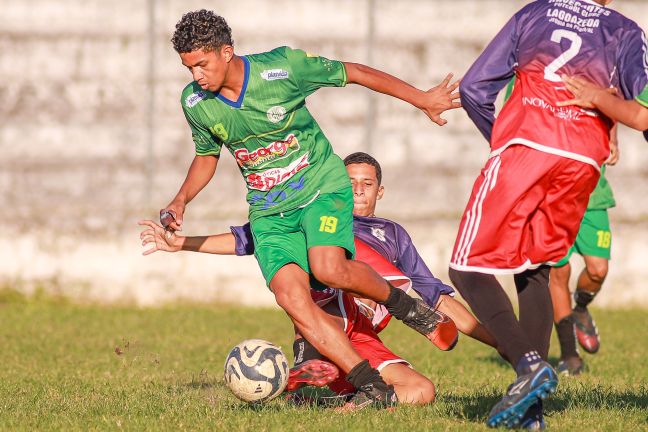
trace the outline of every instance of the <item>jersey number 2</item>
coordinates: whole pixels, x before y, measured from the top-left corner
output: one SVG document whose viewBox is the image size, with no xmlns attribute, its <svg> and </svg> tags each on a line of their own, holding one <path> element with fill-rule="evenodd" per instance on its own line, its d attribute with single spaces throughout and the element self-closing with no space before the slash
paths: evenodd
<svg viewBox="0 0 648 432">
<path fill-rule="evenodd" d="M 572 43 L 569 49 L 565 51 L 545 68 L 544 73 L 544 79 L 554 82 L 560 82 L 561 78 L 556 72 L 566 64 L 578 54 L 582 45 L 582 38 L 574 32 L 561 29 L 553 30 L 551 37 L 551 42 L 560 43 L 563 38 L 569 39 Z"/>
</svg>

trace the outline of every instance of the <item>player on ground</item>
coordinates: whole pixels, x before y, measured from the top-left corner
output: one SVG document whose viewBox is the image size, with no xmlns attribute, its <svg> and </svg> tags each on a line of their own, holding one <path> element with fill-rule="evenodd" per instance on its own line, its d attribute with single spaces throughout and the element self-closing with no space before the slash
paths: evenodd
<svg viewBox="0 0 648 432">
<path fill-rule="evenodd" d="M 345 333 L 356 352 L 374 368 L 378 371 L 386 383 L 394 387 L 399 403 L 422 404 L 433 403 L 435 396 L 435 388 L 431 381 L 410 367 L 409 363 L 389 350 L 378 337 L 376 327 L 380 326 L 379 331 L 387 324 L 386 319 L 376 316 L 373 323 L 361 310 L 358 302 L 348 294 L 336 289 L 325 288 L 320 290 L 311 289 L 310 294 L 313 300 Z M 246 255 L 245 250 L 252 246 L 252 239 L 248 237 L 250 228 L 244 230 L 240 227 L 232 227 L 232 232 L 201 237 L 184 237 L 166 230 L 161 226 L 150 220 L 142 220 L 140 224 L 148 227 L 141 234 L 143 245 L 155 244 L 143 254 L 160 251 L 175 252 L 184 250 L 224 255 Z M 286 391 L 294 391 L 306 385 L 328 386 L 340 396 L 350 396 L 357 391 L 346 379 L 339 376 L 339 369 L 318 353 L 309 342 L 298 335 L 293 346 L 297 368 L 291 369 Z M 360 405 L 373 403 L 371 399 L 361 393 L 347 408 L 353 409 Z M 386 261 L 379 264 L 386 269 L 391 264 Z M 398 273 L 387 270 L 391 276 L 399 277 Z M 400 281 L 407 279 L 400 273 Z"/>
<path fill-rule="evenodd" d="M 440 125 L 446 123 L 439 115 L 446 110 L 460 106 L 455 84 L 449 85 L 450 75 L 441 84 L 425 93 L 389 75 L 363 65 L 334 61 L 286 47 L 278 48 L 266 53 L 241 56 L 234 54 L 231 30 L 223 18 L 208 10 L 185 13 L 177 26 L 171 42 L 195 80 L 183 90 L 181 103 L 192 132 L 196 153 L 185 180 L 176 196 L 161 213 L 161 220 L 173 230 L 181 229 L 186 206 L 213 177 L 224 145 L 237 161 L 248 188 L 249 217 L 256 247 L 255 256 L 268 285 L 301 334 L 321 352 L 338 364 L 361 394 L 383 406 L 394 403 L 393 389 L 386 385 L 378 373 L 356 353 L 342 331 L 311 299 L 309 274 L 325 285 L 370 298 L 382 304 L 397 318 L 426 336 L 433 332 L 438 316 L 433 309 L 392 287 L 365 264 L 349 260 L 354 251 L 352 227 L 352 192 L 342 162 L 305 106 L 305 98 L 319 88 L 355 83 L 401 99 L 419 108 Z"/>
<path fill-rule="evenodd" d="M 648 86 L 636 97 L 634 101 L 629 101 L 616 96 L 616 90 L 597 86 L 586 80 L 578 77 L 570 77 L 565 75 L 562 78 L 567 88 L 574 96 L 574 98 L 560 103 L 559 106 L 577 105 L 586 108 L 593 108 L 597 109 L 610 118 L 640 131 L 643 131 L 648 141 Z M 648 64 L 648 51 L 645 54 Z"/>
<path fill-rule="evenodd" d="M 542 400 L 557 387 L 557 374 L 546 361 L 552 325 L 552 305 L 548 289 L 549 265 L 563 258 L 575 240 L 590 195 L 598 180 L 600 167 L 608 157 L 610 121 L 594 112 L 571 106 L 559 108 L 556 103 L 572 98 L 558 74 L 583 76 L 604 87 L 618 86 L 626 99 L 635 98 L 646 85 L 647 79 L 643 56 L 646 40 L 637 24 L 605 6 L 608 0 L 574 2 L 565 0 L 538 0 L 529 4 L 514 15 L 468 71 L 461 84 L 462 102 L 468 114 L 492 147 L 490 157 L 476 182 L 461 222 L 450 265 L 451 280 L 482 322 L 497 341 L 498 348 L 509 359 L 518 376 L 499 403 L 492 408 L 487 420 L 488 426 L 543 427 Z M 515 274 L 519 305 L 519 321 L 495 274 Z M 498 93 L 514 76 L 517 80 L 513 93 L 495 122 L 495 101 Z"/>
<path fill-rule="evenodd" d="M 576 349 L 576 339 L 587 353 L 596 353 L 601 345 L 597 328 L 587 308 L 601 288 L 608 272 L 608 264 L 611 257 L 611 243 L 612 239 L 608 214 L 608 209 L 616 206 L 612 190 L 604 174 L 606 166 L 616 164 L 618 160 L 618 149 L 616 127 L 611 132 L 610 145 L 611 155 L 601 170 L 601 175 L 596 187 L 590 196 L 587 208 L 579 229 L 576 240 L 566 256 L 557 263 L 550 271 L 550 288 L 553 306 L 555 327 L 560 345 L 561 355 L 557 370 L 560 374 L 577 375 L 583 371 L 583 361 Z M 570 291 L 568 285 L 571 273 L 571 267 L 569 260 L 574 251 L 584 258 L 585 266 L 578 278 L 574 299 L 576 304 L 572 312 Z"/>
</svg>

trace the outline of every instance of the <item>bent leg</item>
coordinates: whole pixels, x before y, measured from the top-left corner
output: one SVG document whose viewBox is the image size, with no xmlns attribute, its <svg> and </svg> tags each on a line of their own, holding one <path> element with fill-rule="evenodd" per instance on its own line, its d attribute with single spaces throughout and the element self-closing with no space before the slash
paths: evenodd
<svg viewBox="0 0 648 432">
<path fill-rule="evenodd" d="M 434 402 L 435 398 L 435 385 L 426 377 L 402 363 L 392 363 L 382 368 L 380 373 L 386 383 L 394 386 L 399 402 L 411 404 L 428 404 Z"/>
<path fill-rule="evenodd" d="M 330 359 L 343 371 L 347 373 L 355 366 L 361 362 L 362 358 L 356 353 L 344 332 L 331 316 L 326 313 L 314 303 L 311 297 L 308 275 L 296 264 L 288 264 L 280 269 L 270 282 L 270 287 L 275 295 L 277 302 L 290 317 L 299 333 L 309 341 L 321 354 Z"/>
<path fill-rule="evenodd" d="M 595 256 L 584 256 L 585 267 L 579 276 L 577 286 L 577 290 L 586 291 L 594 295 L 599 292 L 606 277 L 608 272 L 608 261 L 606 258 Z"/>
</svg>

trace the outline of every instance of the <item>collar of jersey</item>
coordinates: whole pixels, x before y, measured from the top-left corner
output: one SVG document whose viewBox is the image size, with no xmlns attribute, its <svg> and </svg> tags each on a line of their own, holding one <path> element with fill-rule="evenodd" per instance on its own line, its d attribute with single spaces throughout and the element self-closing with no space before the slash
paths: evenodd
<svg viewBox="0 0 648 432">
<path fill-rule="evenodd" d="M 235 108 L 240 108 L 242 104 L 247 87 L 249 79 L 250 70 L 250 66 L 249 61 L 246 56 L 241 56 L 244 63 L 244 81 L 237 101 L 233 101 L 221 95 L 220 93 L 216 94 L 216 97 L 226 104 L 231 106 Z"/>
</svg>

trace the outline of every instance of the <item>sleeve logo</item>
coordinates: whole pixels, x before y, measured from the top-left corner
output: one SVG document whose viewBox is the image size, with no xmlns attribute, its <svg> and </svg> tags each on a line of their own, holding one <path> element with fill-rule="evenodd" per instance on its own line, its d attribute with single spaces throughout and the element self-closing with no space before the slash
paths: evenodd
<svg viewBox="0 0 648 432">
<path fill-rule="evenodd" d="M 201 100 L 205 99 L 207 95 L 204 91 L 198 91 L 186 97 L 185 101 L 185 105 L 189 108 L 191 108 L 198 104 Z"/>
<path fill-rule="evenodd" d="M 281 69 L 272 69 L 270 70 L 265 70 L 260 73 L 261 76 L 264 80 L 269 81 L 280 80 L 289 78 L 289 72 L 285 70 Z"/>
</svg>

